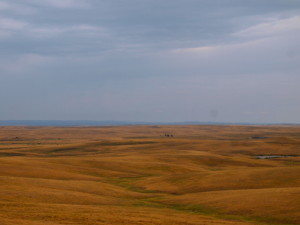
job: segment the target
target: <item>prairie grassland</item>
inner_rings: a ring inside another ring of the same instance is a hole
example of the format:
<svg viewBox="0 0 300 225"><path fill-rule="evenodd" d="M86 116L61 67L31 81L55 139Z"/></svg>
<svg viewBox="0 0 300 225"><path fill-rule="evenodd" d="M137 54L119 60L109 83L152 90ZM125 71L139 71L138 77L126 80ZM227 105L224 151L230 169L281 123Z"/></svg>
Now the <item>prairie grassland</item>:
<svg viewBox="0 0 300 225"><path fill-rule="evenodd" d="M300 126L125 126L121 127L0 127L0 225L59 225L63 224L104 225L122 224L183 225L192 225L201 224L205 225L296 224L300 224ZM293 156L269 159L255 159L256 155L270 155ZM173 134L174 137L165 137L165 133Z"/></svg>

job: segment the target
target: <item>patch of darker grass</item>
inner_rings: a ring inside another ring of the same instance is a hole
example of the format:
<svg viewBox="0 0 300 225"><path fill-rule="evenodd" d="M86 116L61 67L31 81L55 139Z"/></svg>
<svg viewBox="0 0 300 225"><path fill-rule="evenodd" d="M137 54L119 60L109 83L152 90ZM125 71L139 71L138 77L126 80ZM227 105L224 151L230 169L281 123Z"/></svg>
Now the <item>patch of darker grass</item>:
<svg viewBox="0 0 300 225"><path fill-rule="evenodd" d="M285 225L295 225L298 223L294 223L287 219L282 218L282 219L271 217L266 216L262 217L247 216L230 214L226 214L214 208L209 207L202 205L189 205L169 204L163 203L159 201L163 197L159 196L161 197L155 197L145 198L142 200L134 204L134 206L139 207L144 207L159 208L170 209L178 211L186 212L194 214L206 215L209 216L219 219L234 221L249 222L260 224Z"/></svg>
<svg viewBox="0 0 300 225"><path fill-rule="evenodd" d="M13 153L5 152L1 152L0 155L0 157L15 157L20 156L24 156L27 154L19 153Z"/></svg>
<svg viewBox="0 0 300 225"><path fill-rule="evenodd" d="M151 144L155 144L158 142L148 141L129 141L127 142L103 142L95 144L95 146L116 146L131 145L138 145Z"/></svg>
<svg viewBox="0 0 300 225"><path fill-rule="evenodd" d="M296 166L300 165L300 162L298 161L284 161L284 164L288 166Z"/></svg>
<svg viewBox="0 0 300 225"><path fill-rule="evenodd" d="M145 177L147 177L150 175L144 175L144 176L126 177L110 178L106 179L107 182L114 185L118 186L130 191L141 193L159 193L158 191L143 189L145 188L138 187L134 185L133 186L133 181L134 182L141 179Z"/></svg>
<svg viewBox="0 0 300 225"><path fill-rule="evenodd" d="M50 153L55 153L62 152L77 151L81 149L79 148L56 148L58 149L54 149L47 152Z"/></svg>

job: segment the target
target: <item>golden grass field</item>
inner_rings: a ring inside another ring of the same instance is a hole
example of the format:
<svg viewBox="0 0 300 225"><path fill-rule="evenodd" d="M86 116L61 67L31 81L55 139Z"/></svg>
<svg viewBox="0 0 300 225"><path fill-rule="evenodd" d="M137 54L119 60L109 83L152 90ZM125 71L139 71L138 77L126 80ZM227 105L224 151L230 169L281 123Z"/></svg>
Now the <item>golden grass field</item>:
<svg viewBox="0 0 300 225"><path fill-rule="evenodd" d="M0 225L61 225L65 224L104 225L211 225L288 224L300 224L300 126L194 126L134 126L112 127L0 127ZM265 159L255 159L256 155L291 155L296 157ZM171 133L175 137L165 137L164 133Z"/></svg>

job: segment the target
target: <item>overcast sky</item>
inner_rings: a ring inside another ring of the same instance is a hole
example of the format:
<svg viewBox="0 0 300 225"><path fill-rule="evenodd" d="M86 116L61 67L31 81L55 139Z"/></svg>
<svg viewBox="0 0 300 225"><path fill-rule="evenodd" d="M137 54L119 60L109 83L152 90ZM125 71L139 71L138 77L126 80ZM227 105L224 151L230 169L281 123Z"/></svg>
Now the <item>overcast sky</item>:
<svg viewBox="0 0 300 225"><path fill-rule="evenodd" d="M0 0L0 120L114 120L159 122L194 121L275 123L285 122L300 123L300 0L142 0Z"/></svg>

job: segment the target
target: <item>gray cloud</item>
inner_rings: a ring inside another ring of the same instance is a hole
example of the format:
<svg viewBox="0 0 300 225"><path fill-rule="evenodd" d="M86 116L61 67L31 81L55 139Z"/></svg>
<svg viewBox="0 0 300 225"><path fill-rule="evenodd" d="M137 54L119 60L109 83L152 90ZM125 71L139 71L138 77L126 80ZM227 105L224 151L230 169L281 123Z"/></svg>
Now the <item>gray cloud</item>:
<svg viewBox="0 0 300 225"><path fill-rule="evenodd" d="M88 7L89 6L88 1L78 0L66 0L62 1L58 0L41 0L43 1L35 0L26 0L27 3L40 6L39 5L47 7L61 8L64 9L73 8L77 8Z"/></svg>
<svg viewBox="0 0 300 225"><path fill-rule="evenodd" d="M300 107L296 100L300 98L299 81L300 39L300 2L296 0L256 1L228 0L201 1L191 0L186 1L130 0L126 1L92 0L81 1L77 0L60 1L54 0L17 0L13 3L2 0L0 4L0 72L0 103L3 107L0 112L0 119L72 119L165 121L210 120L230 122L299 122Z"/></svg>

